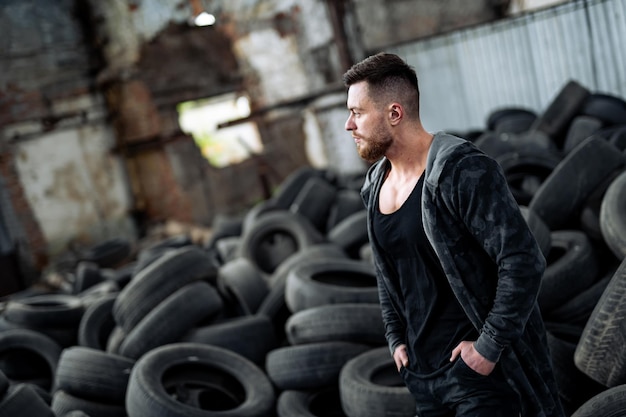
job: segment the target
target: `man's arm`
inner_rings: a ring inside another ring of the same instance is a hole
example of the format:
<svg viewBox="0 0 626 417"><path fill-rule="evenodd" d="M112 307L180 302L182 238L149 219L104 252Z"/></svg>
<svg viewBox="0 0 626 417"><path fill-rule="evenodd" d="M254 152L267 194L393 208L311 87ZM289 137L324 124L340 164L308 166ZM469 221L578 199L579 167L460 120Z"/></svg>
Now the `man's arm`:
<svg viewBox="0 0 626 417"><path fill-rule="evenodd" d="M472 349L491 362L497 362L503 349L515 342L523 332L527 321L534 307L545 267L545 260L516 202L511 193L501 168L493 159L483 155L476 154L463 158L455 166L455 206L466 227L497 266L497 282L492 307L484 322L479 338L472 344Z"/></svg>

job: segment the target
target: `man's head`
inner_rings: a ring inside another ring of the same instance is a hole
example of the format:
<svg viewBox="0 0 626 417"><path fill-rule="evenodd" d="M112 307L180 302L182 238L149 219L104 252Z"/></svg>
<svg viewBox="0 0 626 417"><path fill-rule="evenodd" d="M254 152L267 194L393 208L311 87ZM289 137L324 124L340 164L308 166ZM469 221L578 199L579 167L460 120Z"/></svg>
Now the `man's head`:
<svg viewBox="0 0 626 417"><path fill-rule="evenodd" d="M404 130L404 126L415 126L415 122L419 122L419 93L415 71L396 55L382 53L370 57L356 64L343 75L344 82L348 88L348 97L347 104L350 114L345 125L346 130L351 131L356 144L359 155L364 159L370 162L374 162L387 154L394 142L394 138Z"/></svg>
<svg viewBox="0 0 626 417"><path fill-rule="evenodd" d="M343 75L344 84L348 87L363 81L367 84L368 95L378 106L385 106L394 101L398 102L403 105L404 109L408 116L415 119L419 119L419 89L416 71L397 55L383 52L369 57L354 65Z"/></svg>

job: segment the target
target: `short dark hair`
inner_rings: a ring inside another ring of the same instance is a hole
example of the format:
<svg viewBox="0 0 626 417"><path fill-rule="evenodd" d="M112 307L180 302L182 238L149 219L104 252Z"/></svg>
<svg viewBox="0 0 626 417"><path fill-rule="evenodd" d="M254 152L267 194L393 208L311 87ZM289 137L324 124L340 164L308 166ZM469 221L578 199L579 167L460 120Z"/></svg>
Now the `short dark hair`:
<svg viewBox="0 0 626 417"><path fill-rule="evenodd" d="M410 114L419 118L419 92L418 79L415 70L396 54L382 52L371 56L353 65L343 76L343 81L346 87L362 81L367 82L369 95L377 102L393 100L400 100Z"/></svg>

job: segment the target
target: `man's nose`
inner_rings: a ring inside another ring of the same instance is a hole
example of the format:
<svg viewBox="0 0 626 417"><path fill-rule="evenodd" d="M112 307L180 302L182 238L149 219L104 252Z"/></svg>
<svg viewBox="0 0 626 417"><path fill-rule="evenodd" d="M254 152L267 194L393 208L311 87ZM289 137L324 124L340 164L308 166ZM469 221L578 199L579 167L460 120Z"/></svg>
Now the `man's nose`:
<svg viewBox="0 0 626 417"><path fill-rule="evenodd" d="M347 119L345 125L345 130L350 131L354 130L354 124L352 119L352 115L350 115Z"/></svg>

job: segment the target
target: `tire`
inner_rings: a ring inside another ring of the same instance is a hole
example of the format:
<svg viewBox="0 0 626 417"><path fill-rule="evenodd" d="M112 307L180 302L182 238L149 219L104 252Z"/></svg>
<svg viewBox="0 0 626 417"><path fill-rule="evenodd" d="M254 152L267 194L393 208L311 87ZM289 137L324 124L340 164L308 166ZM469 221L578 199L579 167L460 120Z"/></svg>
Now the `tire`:
<svg viewBox="0 0 626 417"><path fill-rule="evenodd" d="M288 175L273 194L271 198L274 206L279 209L288 210L291 206L309 179L314 178L325 178L325 170L308 167L301 167Z"/></svg>
<svg viewBox="0 0 626 417"><path fill-rule="evenodd" d="M328 258L308 261L300 264L291 270L287 278L285 290L285 301L290 311L294 313L310 308L328 304L351 303L379 303L376 278L373 267L365 262L348 259L340 259Z"/></svg>
<svg viewBox="0 0 626 417"><path fill-rule="evenodd" d="M87 261L82 261L78 263L75 272L75 280L73 284L73 293L78 294L97 284L103 280L100 270L100 268L96 263Z"/></svg>
<svg viewBox="0 0 626 417"><path fill-rule="evenodd" d="M292 315L286 322L286 333L288 342L292 345L333 341L344 341L378 346L386 344L385 333L380 306L379 304L347 304L324 305L300 311Z"/></svg>
<svg viewBox="0 0 626 417"><path fill-rule="evenodd" d="M342 369L339 380L339 386L342 405L348 417L373 417L393 415L404 416L410 416L414 415L416 408L415 400L405 385L396 368L387 346L369 350L350 360Z"/></svg>
<svg viewBox="0 0 626 417"><path fill-rule="evenodd" d="M128 415L134 417L218 417L269 417L273 414L275 403L275 396L273 388L267 376L254 364L241 356L227 350L213 346L185 343L178 343L157 348L147 353L135 364L130 377L126 401Z"/></svg>
<svg viewBox="0 0 626 417"><path fill-rule="evenodd" d="M319 390L290 390L284 391L279 395L277 403L277 417L347 417L343 411L340 400L338 387L333 385Z"/></svg>
<svg viewBox="0 0 626 417"><path fill-rule="evenodd" d="M370 349L368 345L346 342L335 341L281 347L271 351L267 354L265 368L270 379L279 390L296 390L319 389L333 384L337 384L340 371L347 361Z"/></svg>
<svg viewBox="0 0 626 417"><path fill-rule="evenodd" d="M498 109L492 110L488 115L486 122L486 126L488 130L495 131L500 123L503 123L510 119L519 117L523 117L535 120L537 116L535 112L529 109L518 107L505 107Z"/></svg>
<svg viewBox="0 0 626 417"><path fill-rule="evenodd" d="M611 279L614 271L610 274L599 280L590 287L577 295L563 304L544 315L546 319L554 322L570 324L584 327L588 320L592 312Z"/></svg>
<svg viewBox="0 0 626 417"><path fill-rule="evenodd" d="M131 256L132 246L128 240L120 237L117 237L106 240L91 247L86 250L83 257L86 260L94 263L103 268L115 267L121 264Z"/></svg>
<svg viewBox="0 0 626 417"><path fill-rule="evenodd" d="M88 400L115 405L123 406L130 373L135 361L124 357L85 347L73 347L64 349L60 357L55 378L55 387L54 391L61 390L71 395Z"/></svg>
<svg viewBox="0 0 626 417"><path fill-rule="evenodd" d="M543 275L538 296L538 303L543 313L548 314L554 309L576 296L591 286L598 279L599 268L598 261L591 242L583 232L576 230L559 230L551 233L552 246L547 262L547 266Z"/></svg>
<svg viewBox="0 0 626 417"><path fill-rule="evenodd" d="M51 386L62 350L62 347L52 339L40 333L30 330L20 329L0 331L0 356L3 360L2 366L2 370L9 379L13 382L26 382L27 380L38 379L46 381L45 386L49 391ZM6 366L11 364L13 360L21 361L28 360L30 367L22 366L18 369L9 370ZM4 361L9 358L9 362Z"/></svg>
<svg viewBox="0 0 626 417"><path fill-rule="evenodd" d="M229 350L242 356L260 366L263 365L266 354L271 350L277 347L274 326L268 317L261 315L255 315L229 319L225 321L194 328L190 331L182 338L181 342L196 343L216 346ZM249 342L254 340L254 344Z"/></svg>
<svg viewBox="0 0 626 417"><path fill-rule="evenodd" d="M542 254L547 258L549 254L552 244L551 232L543 220L532 210L525 206L520 206L520 210L541 250Z"/></svg>
<svg viewBox="0 0 626 417"><path fill-rule="evenodd" d="M83 315L79 324L78 333L78 344L84 347L88 347L104 351L106 348L107 341L113 330L116 325L112 312L113 306L118 294L113 294L103 297L88 307Z"/></svg>
<svg viewBox="0 0 626 417"><path fill-rule="evenodd" d="M6 319L15 324L33 328L44 328L49 327L58 328L73 327L78 326L84 312L84 306L81 299L75 295L57 294L49 294L45 295L40 295L12 301L7 304L3 313Z"/></svg>
<svg viewBox="0 0 626 417"><path fill-rule="evenodd" d="M626 206L626 171L624 171L612 181L602 199L600 210L600 229L605 242L616 257L621 260L626 258L626 213L624 209Z"/></svg>
<svg viewBox="0 0 626 417"><path fill-rule="evenodd" d="M538 117L532 125L530 130L540 131L546 134L554 140L557 146L561 147L568 127L573 118L580 113L580 109L584 106L587 99L590 95L590 91L575 81L570 79L562 88L544 111Z"/></svg>
<svg viewBox="0 0 626 417"><path fill-rule="evenodd" d="M583 115L579 115L573 119L569 127L563 146L563 152L567 154L586 139L603 128L603 121L595 117Z"/></svg>
<svg viewBox="0 0 626 417"><path fill-rule="evenodd" d="M241 238L239 256L249 259L263 274L271 275L282 262L290 256L306 247L322 242L323 237L311 224L307 219L297 214L283 210L275 210L260 217L249 229L245 230Z"/></svg>
<svg viewBox="0 0 626 417"><path fill-rule="evenodd" d="M613 172L624 165L624 156L612 145L606 141L594 137L590 137L569 153L542 184L535 194L528 206L542 218L551 230L561 229L570 227L572 219L578 219L584 202L598 185Z"/></svg>
<svg viewBox="0 0 626 417"><path fill-rule="evenodd" d="M196 281L205 280L214 281L217 274L217 269L205 252L193 246L170 251L139 272L119 294L113 306L113 314L117 324L123 328L127 333L133 328L154 308L162 301L173 293L187 284Z"/></svg>
<svg viewBox="0 0 626 417"><path fill-rule="evenodd" d="M306 260L323 258L327 257L346 258L345 252L335 244L325 243L321 243L304 248L285 259L268 279L270 290L263 300L257 311L257 314L266 316L271 320L276 331L276 339L281 341L284 337L284 326L291 313L288 308L285 301L285 290L287 277L290 271L297 265Z"/></svg>
<svg viewBox="0 0 626 417"><path fill-rule="evenodd" d="M33 388L26 384L16 384L9 387L0 404L0 416L7 417L55 417L55 414Z"/></svg>
<svg viewBox="0 0 626 417"><path fill-rule="evenodd" d="M309 221L317 231L324 235L325 231L330 209L335 200L337 189L326 180L318 177L311 177L306 182L290 206L289 211L303 217Z"/></svg>
<svg viewBox="0 0 626 417"><path fill-rule="evenodd" d="M130 331L126 335L119 348L119 353L129 358L137 359L150 350L169 343L179 342L183 336L197 324L219 312L222 308L222 301L216 290L206 282L198 281L183 286L160 303L151 311Z"/></svg>
<svg viewBox="0 0 626 417"><path fill-rule="evenodd" d="M608 389L596 395L582 405L579 409L574 412L571 417L623 417L626 413L626 385L620 385L609 389Z"/></svg>
<svg viewBox="0 0 626 417"><path fill-rule="evenodd" d="M519 205L527 206L540 186L545 180L554 170L561 160L560 156L553 153L522 153L514 152L499 156L496 160L501 166L510 189L515 199Z"/></svg>
<svg viewBox="0 0 626 417"><path fill-rule="evenodd" d="M269 291L268 284L260 272L250 260L241 256L224 264L218 269L217 280L217 287L222 295L233 302L239 309L243 315L250 315L255 313Z"/></svg>
<svg viewBox="0 0 626 417"><path fill-rule="evenodd" d="M326 233L329 233L336 225L349 216L364 209L364 204L359 192L353 189L341 189L337 191L335 199L330 209L326 227Z"/></svg>
<svg viewBox="0 0 626 417"><path fill-rule="evenodd" d="M53 394L51 408L56 416L62 416L70 412L79 410L85 413L90 417L127 417L125 407L122 405L101 403L81 398L70 394L60 390L58 390Z"/></svg>
<svg viewBox="0 0 626 417"><path fill-rule="evenodd" d="M580 217L580 228L597 244L602 245L606 245L605 237L603 236L600 218L602 202L610 185L615 181L617 177L625 171L621 167L619 169L608 175L596 188L584 202Z"/></svg>
<svg viewBox="0 0 626 417"><path fill-rule="evenodd" d="M559 392L560 399L565 411L569 415L584 403L584 402L605 389L605 387L590 378L579 370L574 363L574 353L582 331L582 327L574 325L557 324L546 322L547 334L547 340L553 366L553 369Z"/></svg>
<svg viewBox="0 0 626 417"><path fill-rule="evenodd" d="M626 318L626 261L622 261L594 309L585 327L574 356L576 366L583 372L598 382L608 387L612 387L626 383L626 351L623 347Z"/></svg>
<svg viewBox="0 0 626 417"><path fill-rule="evenodd" d="M580 112L581 114L599 119L605 125L615 125L626 124L626 101L619 97L613 95L598 93L589 94Z"/></svg>
<svg viewBox="0 0 626 417"><path fill-rule="evenodd" d="M329 242L336 244L345 251L348 256L353 259L358 259L360 249L364 244L369 243L369 239L367 229L367 210L361 210L350 215L337 224L336 226L329 230L326 237Z"/></svg>

